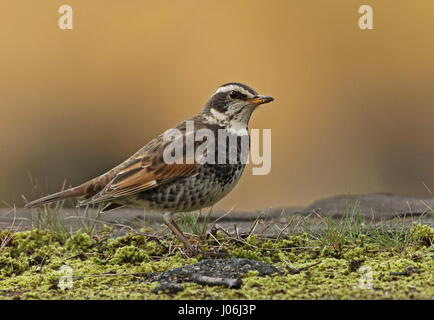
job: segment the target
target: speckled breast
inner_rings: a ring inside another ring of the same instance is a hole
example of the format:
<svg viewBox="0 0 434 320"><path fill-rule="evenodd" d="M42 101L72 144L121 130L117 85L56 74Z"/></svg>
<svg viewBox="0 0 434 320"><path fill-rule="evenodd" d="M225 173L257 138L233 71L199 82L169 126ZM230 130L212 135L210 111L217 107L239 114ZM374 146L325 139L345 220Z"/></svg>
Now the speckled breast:
<svg viewBox="0 0 434 320"><path fill-rule="evenodd" d="M244 169L244 165L241 164L237 165L205 165L201 166L198 173L194 176L186 178L151 189L138 195L137 200L146 202L146 206L151 209L162 210L166 210L174 212L185 211L191 211L206 207L211 206L221 199L231 191L239 180Z"/></svg>
<svg viewBox="0 0 434 320"><path fill-rule="evenodd" d="M192 176L173 181L138 194L135 200L147 208L158 210L166 210L172 212L191 211L211 206L228 194L235 186L239 180L245 167L245 160L249 151L249 136L246 137L232 136L237 143L227 143L223 150L226 154L226 163L221 164L218 158L221 151L221 144L218 151L218 139L215 145L215 159L214 164L208 163L199 166L198 172ZM228 136L228 141L232 137ZM246 138L247 140L247 150L246 147Z"/></svg>

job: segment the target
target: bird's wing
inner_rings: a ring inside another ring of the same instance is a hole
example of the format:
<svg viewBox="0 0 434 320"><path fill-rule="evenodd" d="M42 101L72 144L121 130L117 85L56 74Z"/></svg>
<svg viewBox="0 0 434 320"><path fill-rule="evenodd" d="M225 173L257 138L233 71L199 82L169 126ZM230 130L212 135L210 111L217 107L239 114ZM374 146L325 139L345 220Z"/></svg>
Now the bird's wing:
<svg viewBox="0 0 434 320"><path fill-rule="evenodd" d="M194 175L196 174L199 166L194 159L187 160L185 148L181 154L182 159L173 159L175 163L167 164L164 160L163 153L168 143L161 143L161 139L156 139L157 143L151 143L124 163L124 165L104 188L99 193L87 200L82 201L79 205L111 201L117 198L136 194L172 181Z"/></svg>
<svg viewBox="0 0 434 320"><path fill-rule="evenodd" d="M195 174L197 170L197 164L167 164L163 162L157 165L153 165L138 158L137 161L132 163L118 174L98 195L98 198L104 198L105 202L109 198L116 198L130 195L150 189L170 181L189 176Z"/></svg>

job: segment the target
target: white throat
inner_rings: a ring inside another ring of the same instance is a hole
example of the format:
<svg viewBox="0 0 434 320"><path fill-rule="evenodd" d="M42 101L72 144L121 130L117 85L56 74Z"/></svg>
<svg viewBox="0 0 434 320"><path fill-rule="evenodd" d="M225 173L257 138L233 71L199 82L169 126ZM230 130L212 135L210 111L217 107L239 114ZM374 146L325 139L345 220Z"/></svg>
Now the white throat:
<svg viewBox="0 0 434 320"><path fill-rule="evenodd" d="M230 132L239 136L248 135L248 130L247 130L249 118L252 111L248 110L241 112L236 115L232 117L226 114L220 112L213 108L210 109L211 116L206 116L205 119L211 124L217 124L226 128Z"/></svg>

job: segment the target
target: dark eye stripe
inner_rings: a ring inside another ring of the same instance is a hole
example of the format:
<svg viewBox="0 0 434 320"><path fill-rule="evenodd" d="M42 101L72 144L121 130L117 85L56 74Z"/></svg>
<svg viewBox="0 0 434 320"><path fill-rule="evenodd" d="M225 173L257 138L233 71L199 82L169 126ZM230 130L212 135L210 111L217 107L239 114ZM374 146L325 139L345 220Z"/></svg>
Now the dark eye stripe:
<svg viewBox="0 0 434 320"><path fill-rule="evenodd" d="M230 93L229 91L229 96L233 99L235 99L246 100L247 98L248 97L240 92L236 91L231 91Z"/></svg>

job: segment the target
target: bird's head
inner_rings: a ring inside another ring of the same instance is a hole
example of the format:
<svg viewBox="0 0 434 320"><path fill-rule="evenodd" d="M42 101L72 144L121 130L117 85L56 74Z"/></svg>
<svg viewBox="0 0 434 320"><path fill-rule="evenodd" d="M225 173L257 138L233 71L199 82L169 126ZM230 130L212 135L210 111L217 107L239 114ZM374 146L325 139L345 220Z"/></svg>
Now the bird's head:
<svg viewBox="0 0 434 320"><path fill-rule="evenodd" d="M202 111L202 114L206 122L230 128L234 128L235 130L244 129L247 127L251 114L259 105L271 102L275 99L271 97L258 94L257 92L248 86L240 83L228 83L219 87L206 104Z"/></svg>

